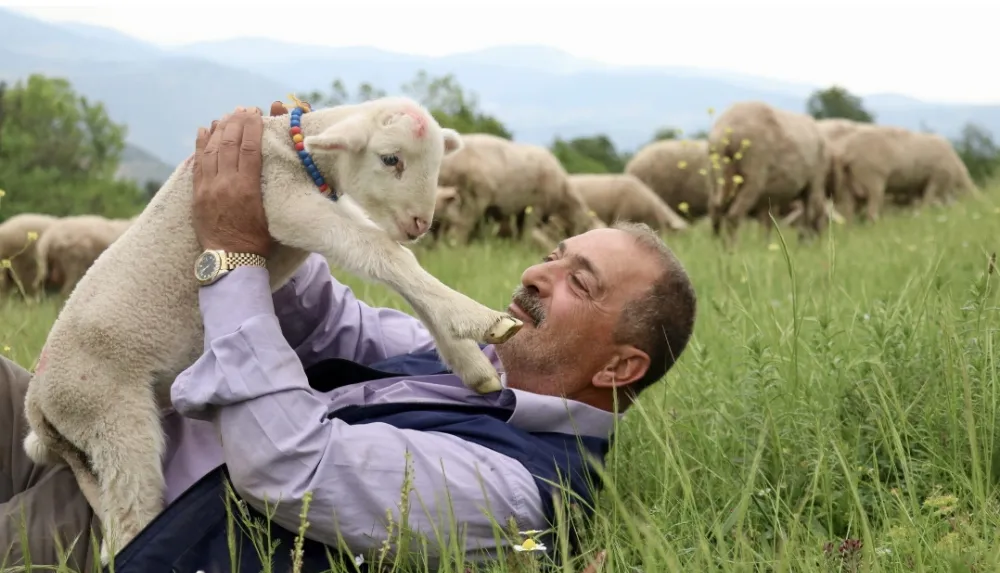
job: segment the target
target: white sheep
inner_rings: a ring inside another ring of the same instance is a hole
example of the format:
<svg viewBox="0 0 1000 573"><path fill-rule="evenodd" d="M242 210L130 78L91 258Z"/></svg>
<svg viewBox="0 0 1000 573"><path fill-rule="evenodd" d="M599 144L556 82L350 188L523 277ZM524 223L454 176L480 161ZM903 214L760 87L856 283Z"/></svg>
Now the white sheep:
<svg viewBox="0 0 1000 573"><path fill-rule="evenodd" d="M193 265L201 251L192 227L193 157L177 168L132 226L95 261L66 302L47 339L24 402L31 430L22 444L30 457L38 463L66 461L106 530L100 554L104 563L161 512L164 483L161 464L164 440L160 422L161 410L169 408L171 381L203 353L203 332ZM393 97L310 112L264 118L262 189L269 230L276 243L267 264L272 292L282 286L313 251L321 254L346 271L386 285L402 295L434 336L442 358L470 388L480 392L501 390L499 376L476 342L502 343L519 330L523 323L447 287L421 267L413 253L399 242L425 235L433 216L441 158L462 148L458 132L440 127L426 109L410 99ZM299 121L303 146L339 199L330 200L308 173L289 127Z"/></svg>

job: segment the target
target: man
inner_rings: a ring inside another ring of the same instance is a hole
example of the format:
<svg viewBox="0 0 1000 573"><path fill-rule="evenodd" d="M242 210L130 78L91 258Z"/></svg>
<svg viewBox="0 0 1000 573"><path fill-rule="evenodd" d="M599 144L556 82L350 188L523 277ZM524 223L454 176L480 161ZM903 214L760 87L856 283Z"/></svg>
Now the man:
<svg viewBox="0 0 1000 573"><path fill-rule="evenodd" d="M176 379L171 392L176 411L164 420L168 436L166 510L116 557L116 571L228 569L222 485L229 482L251 511L267 511L273 522L271 537L285 535L274 557L286 559L307 491L310 495L306 553L316 559L328 547L356 554L379 548L386 539L386 511L398 522L404 483L410 483L408 528L425 538L431 564L445 553L473 560L492 557L511 520L520 530L549 528L557 507L547 480L569 475L573 492L589 500L585 452L602 459L615 421L643 389L664 376L688 343L695 316L696 296L680 262L648 227L625 225L570 237L542 261L524 271L509 310L526 325L506 344L483 348L502 374L506 389L484 396L469 391L435 359L433 338L418 320L396 310L369 307L333 278L324 259L314 254L280 291L269 293L267 268L244 264L201 287L199 298L205 328L204 355ZM240 110L199 133L196 146L194 226L202 248L267 257L272 249L260 195L262 119L259 110ZM30 466L19 447L24 428L21 406L27 374L8 362L0 372L0 391L13 415L0 432L17 474L4 514L21 495L32 533L61 521L63 532L84 530L90 517L66 470ZM61 515L46 504L46 479L59 482ZM0 539L6 545L19 538L6 523ZM51 545L31 539L31 550L51 551ZM80 548L73 556L83 564L89 553ZM286 113L276 101L270 115Z"/></svg>

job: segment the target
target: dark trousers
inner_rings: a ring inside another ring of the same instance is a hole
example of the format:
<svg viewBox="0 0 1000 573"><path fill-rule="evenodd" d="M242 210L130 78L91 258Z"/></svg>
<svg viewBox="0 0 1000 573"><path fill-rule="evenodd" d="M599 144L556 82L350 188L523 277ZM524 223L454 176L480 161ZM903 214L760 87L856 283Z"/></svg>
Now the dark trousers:
<svg viewBox="0 0 1000 573"><path fill-rule="evenodd" d="M264 515L244 503L238 507L231 488L227 491L228 478L223 465L194 484L160 514L115 556L114 573L231 573L256 573L264 570L263 563L270 558L272 572L291 571L295 534L272 523L268 526ZM308 539L303 539L303 573L334 571L355 572L353 561L333 548Z"/></svg>

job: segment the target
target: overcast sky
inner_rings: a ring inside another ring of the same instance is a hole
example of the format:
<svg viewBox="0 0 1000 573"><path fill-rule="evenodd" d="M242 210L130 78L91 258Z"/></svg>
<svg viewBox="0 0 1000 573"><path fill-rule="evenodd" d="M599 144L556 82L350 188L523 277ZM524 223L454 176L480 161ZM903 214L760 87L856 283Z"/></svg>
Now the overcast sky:
<svg viewBox="0 0 1000 573"><path fill-rule="evenodd" d="M251 0L242 3L206 0L88 2L63 0L58 7L39 6L47 0L12 2L0 0L0 4L46 19L78 21L110 27L157 44L169 45L250 36L341 46L367 45L400 52L437 55L505 44L547 44L580 56L617 64L650 65L680 65L733 70L756 75L828 85L836 82L860 93L891 91L939 101L1000 102L1000 75L997 49L1000 0L929 2L890 0L797 0L782 2L679 0L648 1L488 0L443 1L351 0L258 2ZM258 7L269 6L277 6L273 15Z"/></svg>

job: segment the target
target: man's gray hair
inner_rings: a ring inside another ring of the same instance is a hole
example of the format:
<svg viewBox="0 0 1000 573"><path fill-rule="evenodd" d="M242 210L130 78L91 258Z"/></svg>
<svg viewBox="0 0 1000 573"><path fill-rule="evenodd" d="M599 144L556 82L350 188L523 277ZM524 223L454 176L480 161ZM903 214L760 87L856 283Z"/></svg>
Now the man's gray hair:
<svg viewBox="0 0 1000 573"><path fill-rule="evenodd" d="M656 257L662 271L651 287L641 295L625 305L614 333L615 341L620 344L630 344L646 352L650 358L650 366L645 376L630 386L635 396L663 377L676 361L686 346L693 331L697 304L695 291L681 262L658 234L646 224L627 221L617 221L610 227L630 234L638 244Z"/></svg>

